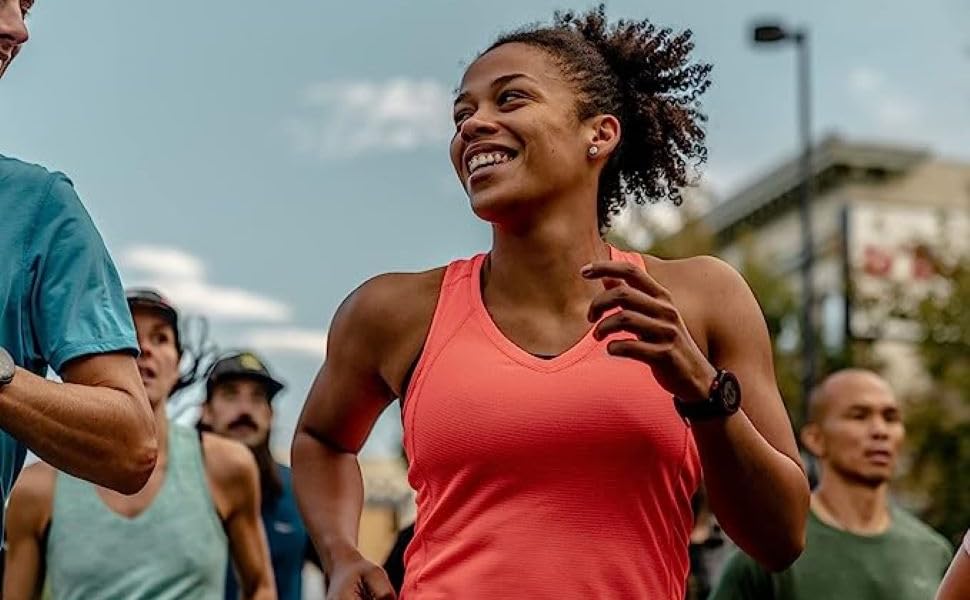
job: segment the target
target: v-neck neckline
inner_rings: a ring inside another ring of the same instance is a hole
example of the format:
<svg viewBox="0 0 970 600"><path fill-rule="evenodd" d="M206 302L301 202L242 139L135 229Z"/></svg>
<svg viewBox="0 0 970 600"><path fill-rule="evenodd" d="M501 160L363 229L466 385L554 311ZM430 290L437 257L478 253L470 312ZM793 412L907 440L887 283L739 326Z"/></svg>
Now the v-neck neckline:
<svg viewBox="0 0 970 600"><path fill-rule="evenodd" d="M595 323L591 325L584 335L558 355L545 357L540 357L527 351L508 338L497 325L484 304L481 276L487 254L480 254L475 259L469 280L470 292L474 312L485 333L500 351L521 365L540 372L555 372L573 365L586 356L602 342L594 338ZM610 260L626 260L619 250L609 245Z"/></svg>

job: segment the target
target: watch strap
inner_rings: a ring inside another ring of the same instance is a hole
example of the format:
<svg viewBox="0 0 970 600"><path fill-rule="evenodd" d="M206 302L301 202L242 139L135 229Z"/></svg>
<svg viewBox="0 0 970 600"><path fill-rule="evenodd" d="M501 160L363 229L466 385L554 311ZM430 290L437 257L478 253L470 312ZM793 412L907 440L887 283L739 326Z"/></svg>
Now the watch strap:
<svg viewBox="0 0 970 600"><path fill-rule="evenodd" d="M682 417L692 421L701 421L727 417L733 414L738 410L738 406L728 407L722 397L722 387L726 379L736 379L731 373L721 368L715 376L708 393L708 397L704 401L696 402L686 402L674 396L675 408Z"/></svg>

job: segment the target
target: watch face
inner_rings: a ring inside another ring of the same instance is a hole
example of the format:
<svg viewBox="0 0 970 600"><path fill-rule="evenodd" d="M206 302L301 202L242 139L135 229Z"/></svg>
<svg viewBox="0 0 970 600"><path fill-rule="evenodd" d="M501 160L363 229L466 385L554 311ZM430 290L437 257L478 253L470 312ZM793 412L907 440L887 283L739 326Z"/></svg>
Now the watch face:
<svg viewBox="0 0 970 600"><path fill-rule="evenodd" d="M0 347L0 386L9 383L13 378L15 371L15 366L16 366L8 352L4 349Z"/></svg>
<svg viewBox="0 0 970 600"><path fill-rule="evenodd" d="M733 412L737 410L740 404L741 399L740 392L740 388L737 381L733 378L727 376L722 383L722 391L721 395L723 406L728 410Z"/></svg>

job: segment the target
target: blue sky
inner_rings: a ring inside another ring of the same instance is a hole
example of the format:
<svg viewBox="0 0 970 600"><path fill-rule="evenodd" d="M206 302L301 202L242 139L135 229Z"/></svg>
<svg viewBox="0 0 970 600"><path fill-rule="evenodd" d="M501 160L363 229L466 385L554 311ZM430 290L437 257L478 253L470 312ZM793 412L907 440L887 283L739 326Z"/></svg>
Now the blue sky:
<svg viewBox="0 0 970 600"><path fill-rule="evenodd" d="M451 93L465 65L499 32L551 16L554 8L585 8L586 3L496 0L486 3L433 0L238 2L223 0L190 3L90 0L75 2L38 1L30 22L32 40L0 85L0 152L68 172L103 233L127 283L155 283L192 314L208 314L221 347L255 346L290 386L279 400L276 445L285 447L308 386L322 359L322 344L330 318L343 296L370 276L385 271L429 268L488 247L489 230L473 217L447 160ZM615 17L649 17L658 24L694 30L698 56L714 64L713 87L706 97L710 158L705 185L721 196L794 150L795 145L794 54L782 48L756 49L748 42L750 22L763 15L810 27L813 43L815 134L837 131L848 138L897 141L930 148L947 157L970 161L970 6L962 0L814 2L743 0L735 1L609 1L608 12ZM366 452L378 455L394 452L398 431L396 409L384 415Z"/></svg>

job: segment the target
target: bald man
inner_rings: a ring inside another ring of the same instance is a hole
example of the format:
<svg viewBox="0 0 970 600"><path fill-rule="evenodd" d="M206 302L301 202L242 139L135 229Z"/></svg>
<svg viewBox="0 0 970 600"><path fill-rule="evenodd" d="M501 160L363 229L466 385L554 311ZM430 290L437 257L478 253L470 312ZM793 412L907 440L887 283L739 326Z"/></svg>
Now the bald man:
<svg viewBox="0 0 970 600"><path fill-rule="evenodd" d="M819 483L812 495L805 553L788 569L779 573L767 573L754 560L738 552L728 562L711 600L771 599L776 600L835 599L870 600L927 600L933 597L952 556L952 547L943 537L889 501L889 486L905 436L900 407L889 385L874 373L858 369L838 371L823 381L810 396L809 418L800 435L804 445L818 460L822 468Z"/></svg>

